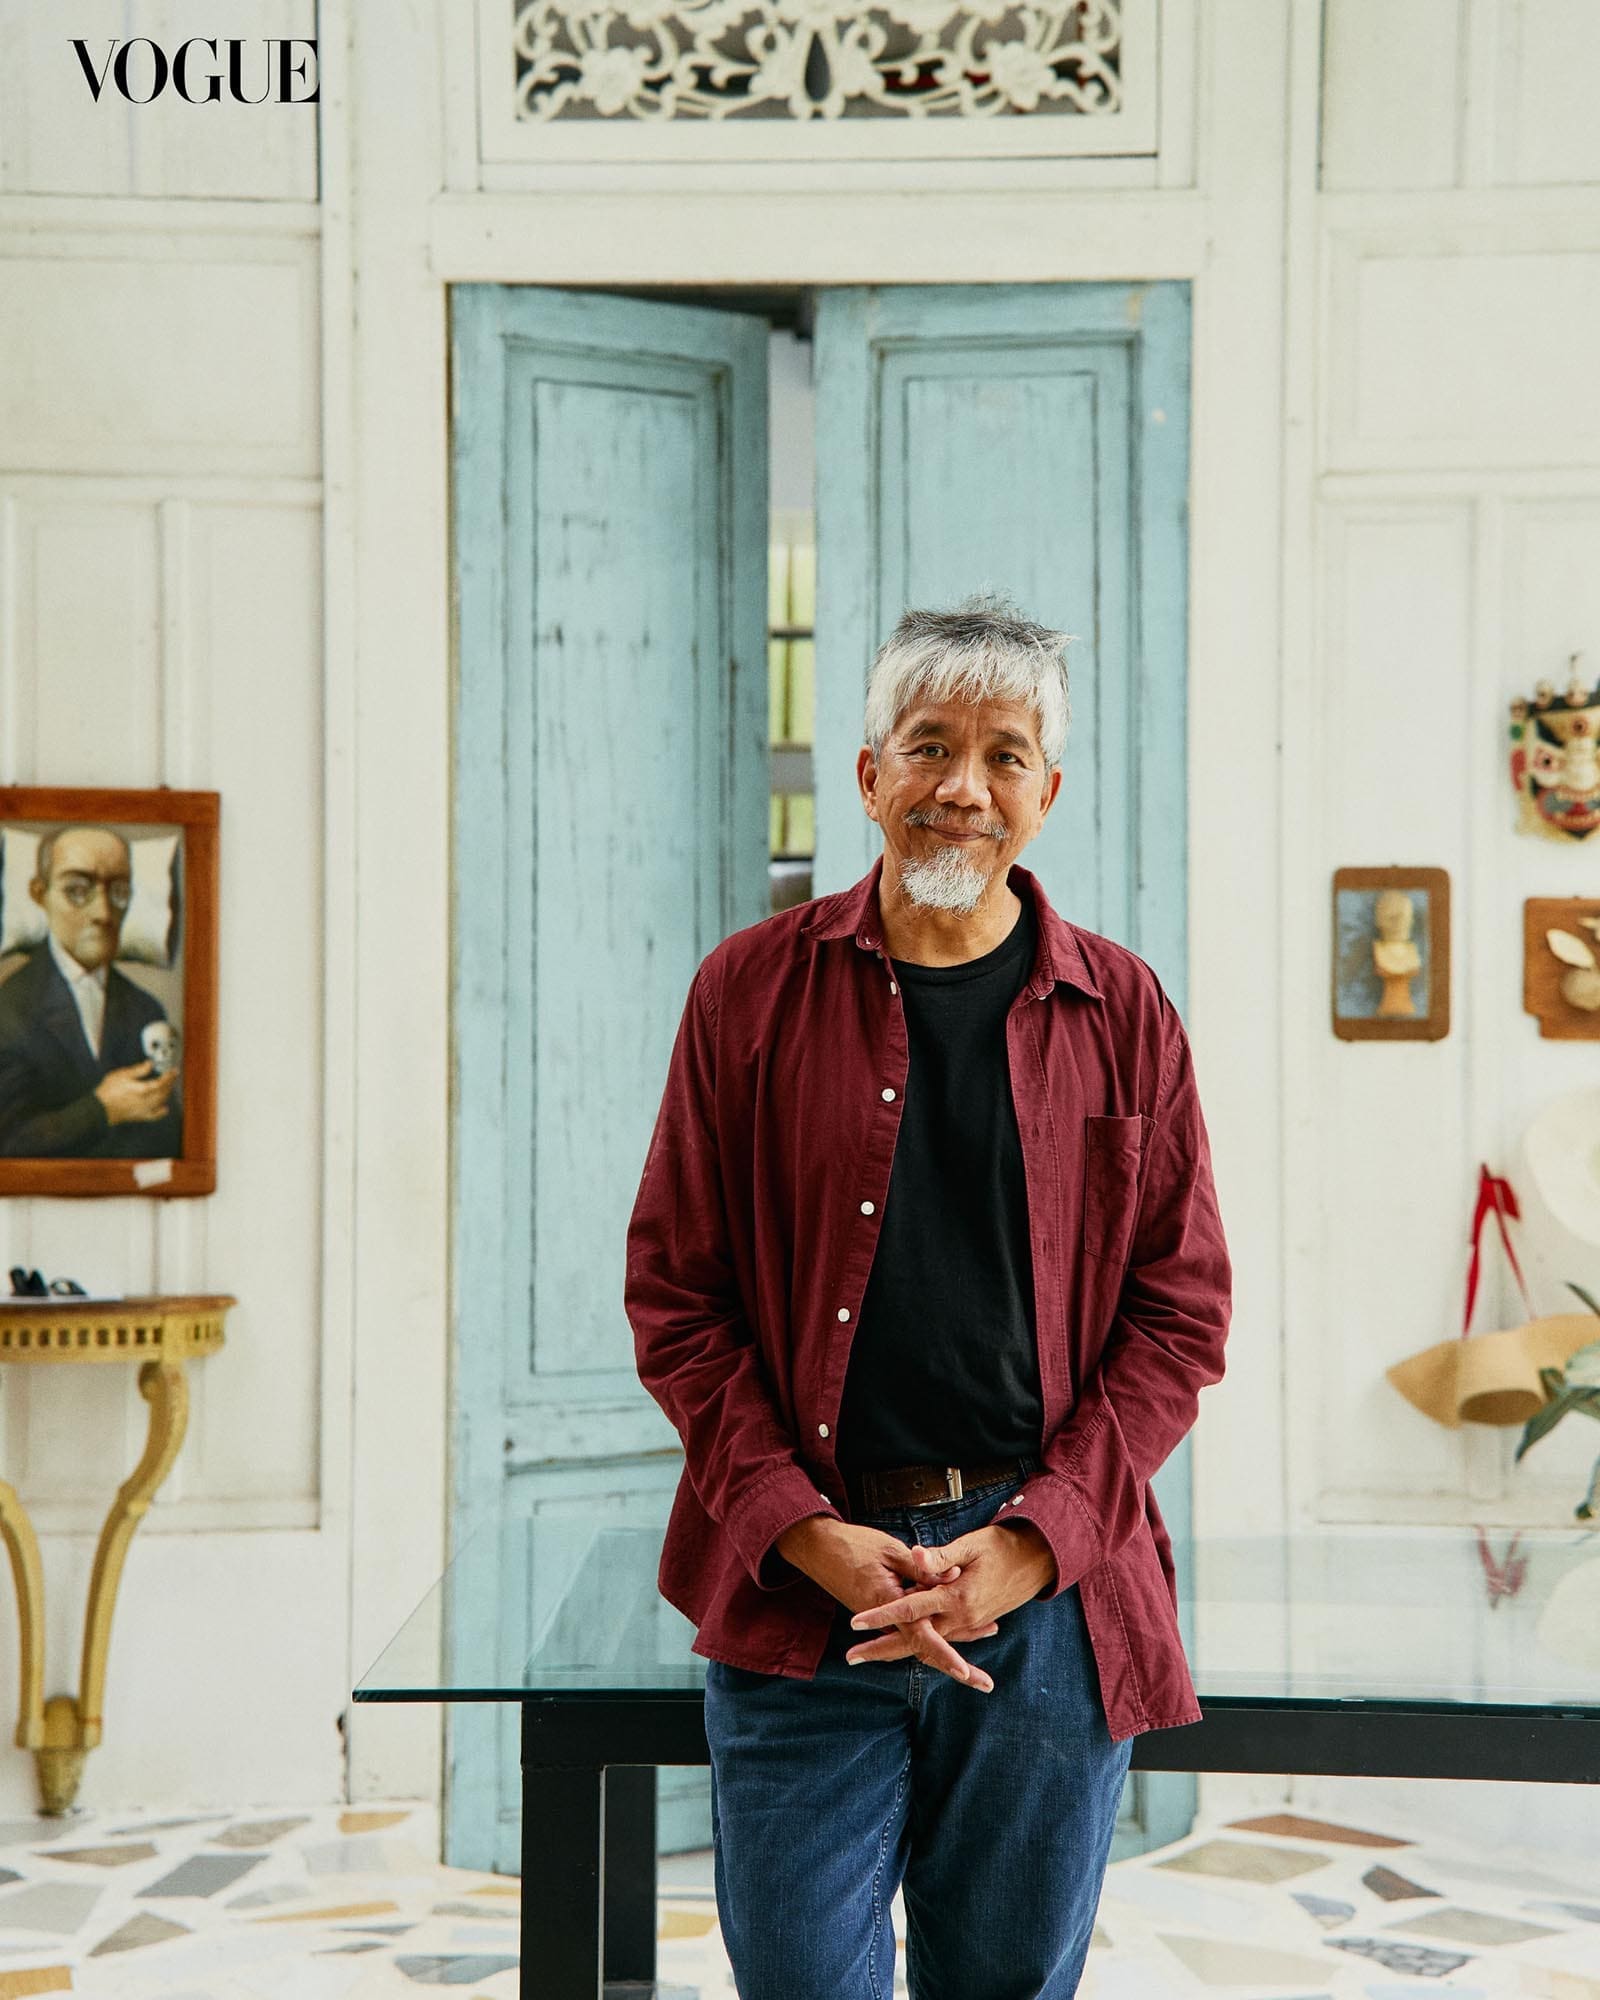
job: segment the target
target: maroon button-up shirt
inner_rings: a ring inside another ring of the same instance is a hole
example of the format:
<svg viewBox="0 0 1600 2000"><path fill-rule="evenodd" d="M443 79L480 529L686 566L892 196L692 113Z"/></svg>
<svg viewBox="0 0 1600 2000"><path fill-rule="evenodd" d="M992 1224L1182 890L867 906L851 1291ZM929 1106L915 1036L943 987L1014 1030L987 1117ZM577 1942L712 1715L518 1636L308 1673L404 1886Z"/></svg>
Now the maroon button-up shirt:
<svg viewBox="0 0 1600 2000"><path fill-rule="evenodd" d="M808 1679L816 1672L837 1605L775 1550L782 1531L811 1513L847 1514L834 1454L843 1383L888 1189L908 1065L907 1025L881 935L878 862L860 883L735 933L706 956L691 985L628 1232L626 1298L640 1376L682 1437L685 1458L658 1573L662 1594L698 1626L695 1652L741 1668ZM1024 1162L1044 1419L1040 1470L1024 1482L998 1518L1033 1521L1056 1557L1055 1592L1078 1584L1113 1740L1201 1719L1178 1630L1171 1546L1148 1481L1194 1424L1199 1390L1222 1376L1231 1278L1186 1034L1151 969L1126 949L1060 919L1030 871L1013 866L1009 885L1034 901L1039 927L1035 966L1006 1017L1009 1070Z"/></svg>

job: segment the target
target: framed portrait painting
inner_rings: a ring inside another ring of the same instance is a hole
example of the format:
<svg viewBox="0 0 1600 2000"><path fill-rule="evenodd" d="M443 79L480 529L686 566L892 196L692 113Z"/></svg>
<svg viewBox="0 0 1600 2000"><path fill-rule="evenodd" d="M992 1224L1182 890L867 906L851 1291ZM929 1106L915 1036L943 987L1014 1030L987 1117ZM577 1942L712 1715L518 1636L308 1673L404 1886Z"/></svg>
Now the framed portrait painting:
<svg viewBox="0 0 1600 2000"><path fill-rule="evenodd" d="M1341 868L1334 874L1332 922L1332 1024L1335 1035L1344 1040L1438 1040L1448 1035L1450 1023L1450 920L1448 872L1436 867Z"/></svg>
<svg viewBox="0 0 1600 2000"><path fill-rule="evenodd" d="M218 794L207 792L0 787L0 1194L204 1194L215 1188Z"/></svg>

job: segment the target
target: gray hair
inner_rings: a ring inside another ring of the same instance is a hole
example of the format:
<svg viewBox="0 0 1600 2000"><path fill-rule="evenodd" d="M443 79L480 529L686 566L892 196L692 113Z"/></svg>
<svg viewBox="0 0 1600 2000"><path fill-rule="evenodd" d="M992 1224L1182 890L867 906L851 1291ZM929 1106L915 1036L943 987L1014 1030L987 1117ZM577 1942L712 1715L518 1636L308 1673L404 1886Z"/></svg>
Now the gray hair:
<svg viewBox="0 0 1600 2000"><path fill-rule="evenodd" d="M915 704L954 700L1019 702L1034 710L1047 771L1062 762L1070 715L1066 649L1070 636L1029 620L1005 596L985 590L944 611L907 610L877 653L868 676L864 731L875 761L900 718Z"/></svg>

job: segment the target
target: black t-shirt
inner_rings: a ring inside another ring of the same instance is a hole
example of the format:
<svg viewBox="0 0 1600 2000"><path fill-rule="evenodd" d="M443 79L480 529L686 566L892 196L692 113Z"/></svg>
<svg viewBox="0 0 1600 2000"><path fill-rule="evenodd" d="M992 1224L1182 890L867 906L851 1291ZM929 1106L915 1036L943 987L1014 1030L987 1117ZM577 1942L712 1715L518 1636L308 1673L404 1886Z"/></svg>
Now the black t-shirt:
<svg viewBox="0 0 1600 2000"><path fill-rule="evenodd" d="M975 960L944 968L892 961L908 1026L909 1066L892 1170L876 1251L851 1348L837 1432L836 1462L849 1473L922 1463L962 1465L1040 1452L1043 1418L1036 1340L1024 1165L1009 1078L1005 1025L1008 1009L1031 972L1036 946L1035 914L1025 896L1020 917L1000 946Z"/></svg>

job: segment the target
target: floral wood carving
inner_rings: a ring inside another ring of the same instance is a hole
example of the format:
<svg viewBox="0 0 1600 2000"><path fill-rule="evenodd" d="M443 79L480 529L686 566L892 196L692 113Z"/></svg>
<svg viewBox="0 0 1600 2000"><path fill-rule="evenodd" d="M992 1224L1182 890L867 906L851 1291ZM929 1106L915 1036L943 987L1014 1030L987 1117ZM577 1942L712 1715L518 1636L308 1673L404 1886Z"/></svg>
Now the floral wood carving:
<svg viewBox="0 0 1600 2000"><path fill-rule="evenodd" d="M515 0L516 113L520 119L837 119L848 116L975 117L1030 113L1113 115L1123 105L1121 0L1025 0L1025 4L960 6L948 0L898 0L862 7L807 0L624 0L614 5L583 4L583 0Z"/></svg>

